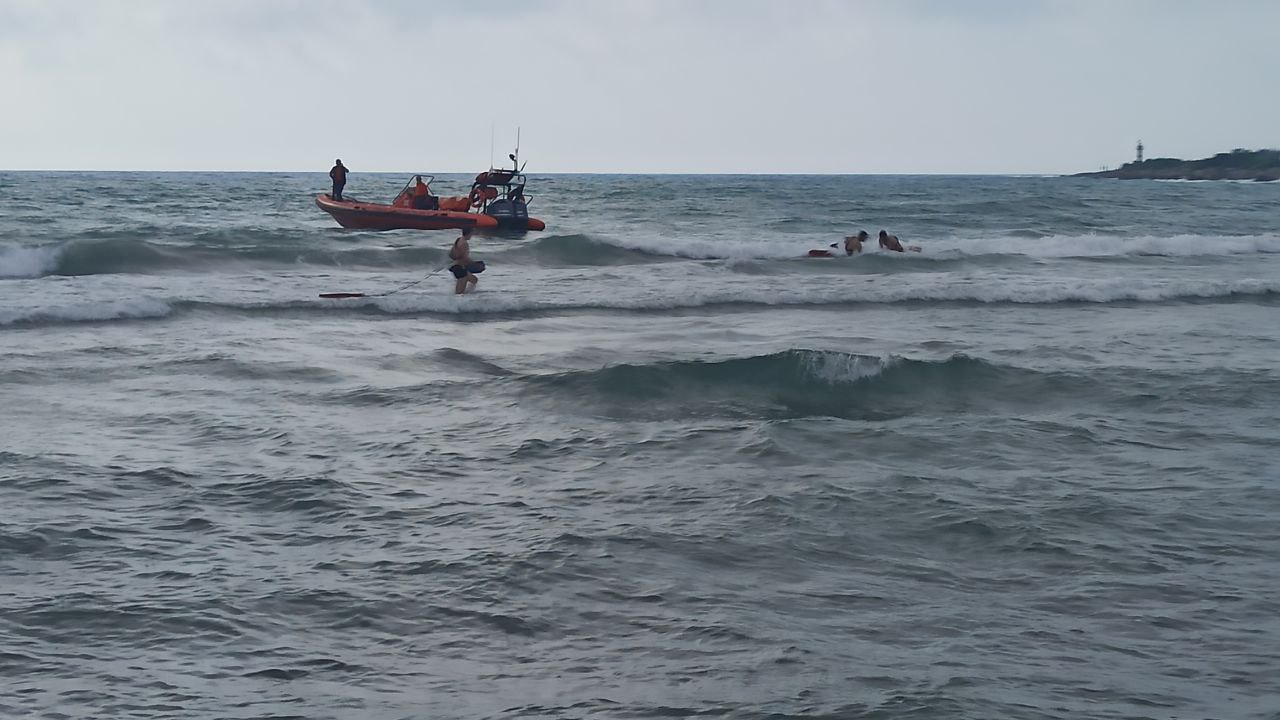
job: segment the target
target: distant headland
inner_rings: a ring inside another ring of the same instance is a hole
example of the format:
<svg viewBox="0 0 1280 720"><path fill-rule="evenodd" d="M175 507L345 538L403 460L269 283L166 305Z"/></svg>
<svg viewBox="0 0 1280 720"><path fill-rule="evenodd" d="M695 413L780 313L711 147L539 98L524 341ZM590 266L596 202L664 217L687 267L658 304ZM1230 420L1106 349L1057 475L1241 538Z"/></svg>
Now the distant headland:
<svg viewBox="0 0 1280 720"><path fill-rule="evenodd" d="M1140 143L1136 161L1123 164L1119 169L1074 174L1074 177L1133 179L1231 180L1280 181L1280 150L1269 149L1259 150L1235 149L1228 153L1220 153L1209 158L1188 161L1176 158L1155 158L1142 160Z"/></svg>

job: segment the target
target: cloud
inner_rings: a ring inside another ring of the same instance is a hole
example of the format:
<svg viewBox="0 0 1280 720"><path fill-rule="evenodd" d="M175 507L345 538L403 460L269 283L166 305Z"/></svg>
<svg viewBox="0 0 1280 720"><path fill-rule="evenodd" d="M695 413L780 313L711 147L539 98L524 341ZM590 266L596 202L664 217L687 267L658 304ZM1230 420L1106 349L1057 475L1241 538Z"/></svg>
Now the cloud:
<svg viewBox="0 0 1280 720"><path fill-rule="evenodd" d="M1271 37L1280 6L1244 0L1225 5L1181 2L892 1L846 2L575 0L447 4L405 0L353 3L330 0L97 0L0 0L0 90L11 109L0 117L0 133L16 139L2 163L19 168L297 169L317 167L340 155L355 169L471 171L489 162L490 128L496 128L499 158L521 126L524 157L542 171L881 172L1067 172L1123 162L1140 135L1155 154L1194 156L1239 146L1275 145L1273 123L1280 101L1262 88L1280 67L1280 52Z"/></svg>

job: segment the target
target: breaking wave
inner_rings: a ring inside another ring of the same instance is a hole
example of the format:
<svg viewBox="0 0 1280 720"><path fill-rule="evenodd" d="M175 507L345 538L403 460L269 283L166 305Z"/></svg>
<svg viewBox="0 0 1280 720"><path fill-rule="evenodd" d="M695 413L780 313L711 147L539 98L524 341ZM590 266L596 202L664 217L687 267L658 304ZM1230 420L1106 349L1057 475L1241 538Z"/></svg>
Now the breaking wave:
<svg viewBox="0 0 1280 720"><path fill-rule="evenodd" d="M668 416L793 417L827 416L851 419L882 420L928 412L953 413L1004 405L1043 406L1054 397L1068 398L1082 391L1080 378L1017 368L960 355L937 361L874 357L844 352L795 349L777 353L715 361L679 361L633 365L625 364L594 370L574 371L525 379L532 389L609 416L646 417Z"/></svg>
<svg viewBox="0 0 1280 720"><path fill-rule="evenodd" d="M601 266L645 263L661 259L662 255L610 243L588 235L555 235L544 237L516 246L489 251L488 255L506 260L552 267Z"/></svg>
<svg viewBox="0 0 1280 720"><path fill-rule="evenodd" d="M344 247L323 241L255 244L251 237L242 244L172 244L120 237L95 239L82 239L60 244L0 247L0 278L29 278L49 276L78 276L121 273L144 274L176 271L197 272L215 272L230 266L252 266L273 267L301 265L379 269L438 265L447 258L447 247L423 246L378 246Z"/></svg>
<svg viewBox="0 0 1280 720"><path fill-rule="evenodd" d="M124 273L213 272L228 266L311 266L379 269L428 267L446 262L450 235L441 233L426 238L419 234L327 233L305 230L224 230L146 239L120 231L93 231L63 243L0 246L0 278L31 278L52 275L74 276ZM1224 236L1125 237L1069 236L954 238L912 238L910 243L923 245L924 253L902 255L872 250L840 261L854 261L861 267L899 267L885 262L1002 264L1024 258L1089 258L1119 260L1147 257L1200 257L1280 254L1280 235ZM807 241L776 236L734 241L671 237L613 238L575 233L516 240L482 237L476 244L476 255L510 263L548 267L580 267L629 265L678 260L789 261L806 262L808 249L828 249L825 240Z"/></svg>

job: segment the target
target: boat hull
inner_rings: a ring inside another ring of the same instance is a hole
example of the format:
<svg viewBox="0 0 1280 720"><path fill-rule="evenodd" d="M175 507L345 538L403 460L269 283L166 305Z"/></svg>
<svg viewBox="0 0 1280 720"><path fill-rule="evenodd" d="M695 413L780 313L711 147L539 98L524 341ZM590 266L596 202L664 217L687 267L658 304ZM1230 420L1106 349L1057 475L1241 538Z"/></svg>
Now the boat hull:
<svg viewBox="0 0 1280 720"><path fill-rule="evenodd" d="M318 207L333 217L336 222L344 228L381 230L410 229L430 230L451 229L496 229L503 225L510 229L510 225L490 215L458 211L417 209L355 200L335 200L327 193L316 196L315 202ZM546 224L535 218L528 218L524 230L542 230Z"/></svg>

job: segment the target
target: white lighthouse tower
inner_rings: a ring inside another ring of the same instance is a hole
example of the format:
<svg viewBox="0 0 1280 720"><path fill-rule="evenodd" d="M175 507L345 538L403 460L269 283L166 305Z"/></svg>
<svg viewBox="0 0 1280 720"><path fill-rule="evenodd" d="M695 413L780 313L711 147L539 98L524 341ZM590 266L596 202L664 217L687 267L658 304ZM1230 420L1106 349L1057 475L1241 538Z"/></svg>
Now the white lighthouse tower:
<svg viewBox="0 0 1280 720"><path fill-rule="evenodd" d="M1141 140L1139 140L1136 147L1136 163L1139 164L1143 163L1143 151L1144 149Z"/></svg>

